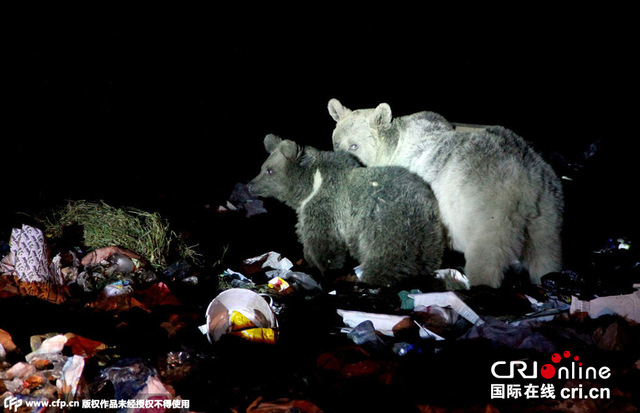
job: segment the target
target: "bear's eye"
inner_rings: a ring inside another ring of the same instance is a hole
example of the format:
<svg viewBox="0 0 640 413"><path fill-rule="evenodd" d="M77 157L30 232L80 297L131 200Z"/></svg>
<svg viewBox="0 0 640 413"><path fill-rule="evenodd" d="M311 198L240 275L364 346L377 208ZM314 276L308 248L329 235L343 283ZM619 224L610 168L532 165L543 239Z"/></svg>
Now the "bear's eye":
<svg viewBox="0 0 640 413"><path fill-rule="evenodd" d="M266 171L267 174L270 175L274 173L272 172L274 172L272 168L267 168Z"/></svg>
<svg viewBox="0 0 640 413"><path fill-rule="evenodd" d="M349 147L349 150L353 151L357 150L358 146L358 145L354 143L355 144L351 144Z"/></svg>

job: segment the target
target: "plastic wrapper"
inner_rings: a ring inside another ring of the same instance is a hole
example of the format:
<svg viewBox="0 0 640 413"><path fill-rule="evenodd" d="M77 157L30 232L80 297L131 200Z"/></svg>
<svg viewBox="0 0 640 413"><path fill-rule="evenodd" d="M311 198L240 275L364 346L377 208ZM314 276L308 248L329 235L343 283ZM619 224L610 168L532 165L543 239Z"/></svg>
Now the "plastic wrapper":
<svg viewBox="0 0 640 413"><path fill-rule="evenodd" d="M12 380L15 378L25 379L36 371L36 368L30 364L25 362L18 362L6 371L2 373L1 377L5 380Z"/></svg>
<svg viewBox="0 0 640 413"><path fill-rule="evenodd" d="M323 290L319 283L314 280L311 276L303 272L287 271L284 275L280 276L283 278L295 287L302 289L308 292L318 292Z"/></svg>
<svg viewBox="0 0 640 413"><path fill-rule="evenodd" d="M261 255L243 260L243 264L242 271L247 274L251 274L259 271L265 268L270 268L278 270L289 270L293 267L293 263L289 259L276 252L272 251Z"/></svg>
<svg viewBox="0 0 640 413"><path fill-rule="evenodd" d="M234 271L230 269L226 269L223 273L219 275L221 282L224 282L232 288L251 288L255 287L255 283L250 279L238 272Z"/></svg>
<svg viewBox="0 0 640 413"><path fill-rule="evenodd" d="M269 289L270 288L277 291L278 292L282 293L290 290L291 287L287 281L280 277L276 277L272 279L268 282Z"/></svg>
<svg viewBox="0 0 640 413"><path fill-rule="evenodd" d="M160 282L151 285L150 287L144 290L134 291L133 294L143 305L149 308L168 305L175 306L182 304L173 294L165 283Z"/></svg>
<svg viewBox="0 0 640 413"><path fill-rule="evenodd" d="M96 387L100 389L104 386L107 381L112 383L114 391L114 397L119 400L133 399L146 387L149 376L156 375L155 369L149 367L144 364L141 359L133 358L135 359L124 359L119 361L111 366L101 370L101 375L98 383Z"/></svg>
<svg viewBox="0 0 640 413"><path fill-rule="evenodd" d="M365 320L352 329L347 335L355 344L374 348L378 348L384 345L384 343L377 334L374 326L371 320Z"/></svg>
<svg viewBox="0 0 640 413"><path fill-rule="evenodd" d="M65 346L69 347L74 355L90 358L99 352L105 350L108 346L104 343L97 341L71 333L68 333L64 335L67 339Z"/></svg>
<svg viewBox="0 0 640 413"><path fill-rule="evenodd" d="M167 389L158 377L157 375L148 375L145 385L136 395L135 399L150 400L168 400L172 399L172 395Z"/></svg>
<svg viewBox="0 0 640 413"><path fill-rule="evenodd" d="M62 369L62 377L57 382L57 386L60 390L65 401L72 400L75 396L78 386L85 364L84 358L81 356L75 355L69 358Z"/></svg>
<svg viewBox="0 0 640 413"><path fill-rule="evenodd" d="M41 358L45 355L59 353L62 351L67 341L67 337L63 335L55 335L55 336L48 338L41 343L39 347L32 352L26 355L27 362L29 362L35 358Z"/></svg>
<svg viewBox="0 0 640 413"><path fill-rule="evenodd" d="M551 296L555 296L569 303L571 296L578 296L583 298L592 297L588 283L583 275L569 270L563 270L565 271L551 273L544 275L541 280L542 286L548 291Z"/></svg>

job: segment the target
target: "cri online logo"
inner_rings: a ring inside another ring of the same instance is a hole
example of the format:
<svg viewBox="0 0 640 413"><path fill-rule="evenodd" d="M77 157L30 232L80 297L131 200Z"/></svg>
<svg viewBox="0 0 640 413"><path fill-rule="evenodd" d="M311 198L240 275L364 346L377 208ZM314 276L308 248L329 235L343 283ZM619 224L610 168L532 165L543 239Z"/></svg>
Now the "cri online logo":
<svg viewBox="0 0 640 413"><path fill-rule="evenodd" d="M599 368L591 367L583 368L583 364L580 360L579 356L575 355L572 358L570 351L565 351L561 354L555 352L551 357L551 363L545 364L539 370L540 376L545 379L550 379L554 378L561 379L608 379L611 375L610 368L605 366ZM538 379L538 365L537 361L533 361L531 367L524 360L514 360L509 362L503 361L499 361L494 363L491 368L491 372L495 378L506 379L510 379L515 377L516 371L522 378L531 379ZM569 366L564 365L556 368L564 359L570 362Z"/></svg>

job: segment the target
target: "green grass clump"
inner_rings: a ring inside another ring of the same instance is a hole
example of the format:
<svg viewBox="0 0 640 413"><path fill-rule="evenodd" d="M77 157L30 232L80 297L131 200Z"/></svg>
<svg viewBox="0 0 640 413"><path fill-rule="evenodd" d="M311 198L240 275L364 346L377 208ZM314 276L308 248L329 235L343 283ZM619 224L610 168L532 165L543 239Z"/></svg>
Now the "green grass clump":
<svg viewBox="0 0 640 413"><path fill-rule="evenodd" d="M113 207L103 202L70 201L66 207L53 212L53 216L47 219L47 232L55 237L61 237L66 226L78 225L83 228L84 243L88 248L93 249L109 246L116 246L128 249L142 256L155 268L165 268L172 245L181 258L197 261L197 254L192 247L188 246L170 229L169 222L165 220L157 213L153 213L133 208L122 209Z"/></svg>

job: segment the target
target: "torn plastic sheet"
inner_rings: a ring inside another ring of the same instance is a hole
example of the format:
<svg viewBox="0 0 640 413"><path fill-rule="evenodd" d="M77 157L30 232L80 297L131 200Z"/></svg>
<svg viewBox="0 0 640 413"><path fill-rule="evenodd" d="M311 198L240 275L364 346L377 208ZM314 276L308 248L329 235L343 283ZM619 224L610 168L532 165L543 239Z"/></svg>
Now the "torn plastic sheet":
<svg viewBox="0 0 640 413"><path fill-rule="evenodd" d="M26 355L25 358L27 362L31 362L34 358L38 358L43 355L57 353L61 353L68 339L63 335L59 334L42 341L39 347L32 352Z"/></svg>
<svg viewBox="0 0 640 413"><path fill-rule="evenodd" d="M157 374L155 369L146 365L141 358L134 358L130 359L121 359L112 365L101 370L100 378L93 385L100 390L105 385L107 381L113 386L115 399L121 400L134 399L147 384L148 377Z"/></svg>
<svg viewBox="0 0 640 413"><path fill-rule="evenodd" d="M154 374L150 374L147 378L146 382L143 388L136 394L135 399L140 400L168 400L172 399L171 393L167 389L158 377L158 376Z"/></svg>
<svg viewBox="0 0 640 413"><path fill-rule="evenodd" d="M362 346L367 346L373 348L381 348L384 344L384 343L377 334L376 330L371 320L365 320L353 328L347 333L347 337L351 339L355 344Z"/></svg>
<svg viewBox="0 0 640 413"><path fill-rule="evenodd" d="M551 298L544 302L541 302L534 298L526 294L524 296L531 304L531 306L534 311L526 314L513 322L517 322L528 319L538 319L541 321L552 321L557 315L569 310L570 305L559 299Z"/></svg>
<svg viewBox="0 0 640 413"><path fill-rule="evenodd" d="M266 272L267 277L272 278L270 279L279 277L286 281L296 289L301 289L307 292L317 292L322 291L322 287L309 275L305 273L301 272L279 269L281 270L272 270Z"/></svg>
<svg viewBox="0 0 640 413"><path fill-rule="evenodd" d="M361 323L368 320L372 322L375 330L386 336L393 337L394 331L414 326L409 316L390 315L386 314L371 313L338 309L337 313L343 318L343 322L351 328L355 328Z"/></svg>
<svg viewBox="0 0 640 413"><path fill-rule="evenodd" d="M408 296L414 300L414 304L416 307L421 306L428 307L434 305L441 307L450 307L458 313L472 324L482 324L483 322L481 318L467 305L453 292L450 291L446 292L439 292L416 294L409 294Z"/></svg>
<svg viewBox="0 0 640 413"><path fill-rule="evenodd" d="M65 400L73 400L76 394L79 381L81 379L85 364L85 359L81 356L75 355L67 359L67 361L62 369L62 377L58 379L56 385L60 389Z"/></svg>
<svg viewBox="0 0 640 413"><path fill-rule="evenodd" d="M556 351L556 344L546 337L539 331L544 322L538 319L529 319L514 323L507 323L492 317L487 317L486 322L475 324L458 340L468 340L483 339L489 341L495 346L499 346L512 349L526 349L535 350L541 352L551 352Z"/></svg>
<svg viewBox="0 0 640 413"><path fill-rule="evenodd" d="M242 263L247 266L251 266L261 264L259 268L270 268L278 270L280 269L285 270L289 270L293 267L293 263L288 259L284 257L279 253L272 251L255 257L246 259Z"/></svg>
<svg viewBox="0 0 640 413"><path fill-rule="evenodd" d="M251 288L255 286L255 283L244 275L238 272L234 271L230 269L227 269L219 276L229 282L230 286L234 288Z"/></svg>
<svg viewBox="0 0 640 413"><path fill-rule="evenodd" d="M582 313L586 313L592 318L597 318L604 315L617 315L622 317L629 321L640 323L640 289L637 289L634 293L624 295L608 296L596 298L590 301L583 301L574 296L571 301L570 314ZM639 285L634 285L634 287L640 288Z"/></svg>

